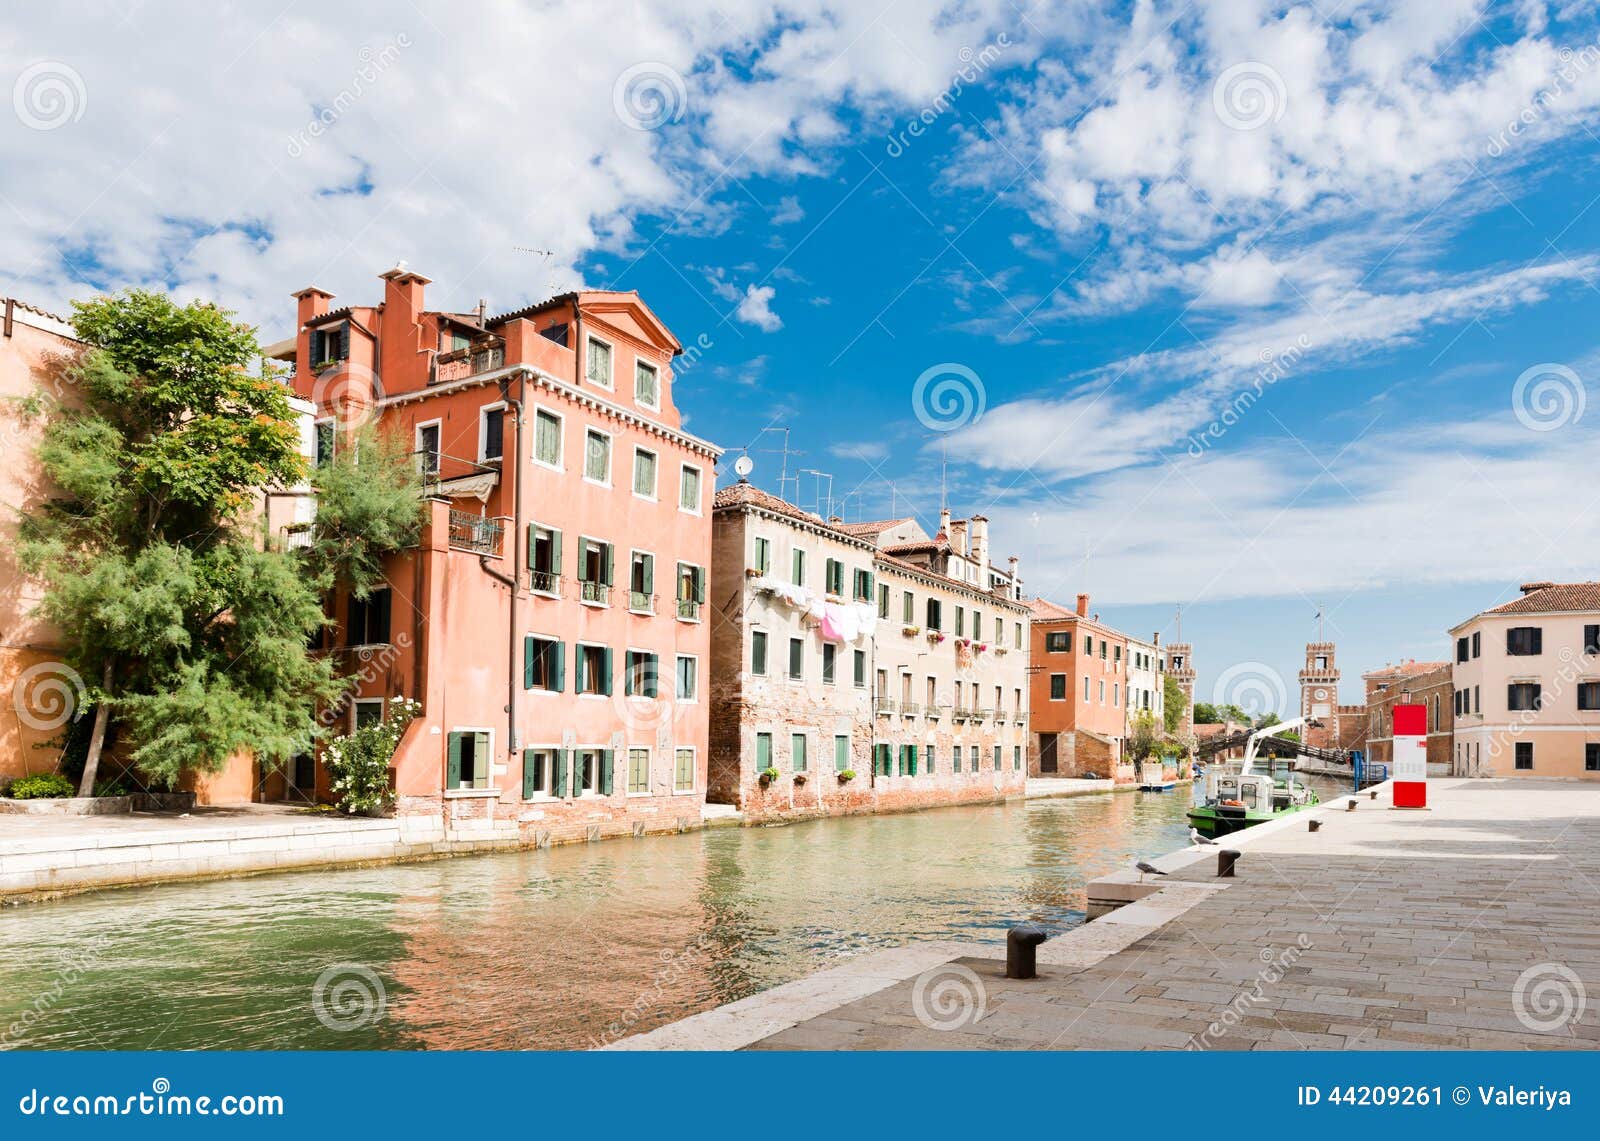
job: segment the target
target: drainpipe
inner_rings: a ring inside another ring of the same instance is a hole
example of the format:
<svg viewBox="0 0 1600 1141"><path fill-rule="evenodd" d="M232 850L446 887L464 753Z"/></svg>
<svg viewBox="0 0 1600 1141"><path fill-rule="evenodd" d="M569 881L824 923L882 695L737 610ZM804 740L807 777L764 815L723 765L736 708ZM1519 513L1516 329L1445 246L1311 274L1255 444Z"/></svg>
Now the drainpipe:
<svg viewBox="0 0 1600 1141"><path fill-rule="evenodd" d="M523 440L523 409L527 371L519 371L517 375L519 395L514 400L509 395L510 377L503 379L500 384L502 400L514 413L514 461L511 468L515 482L513 486L513 520L512 533L506 547L509 553L512 573L508 576L491 566L488 555L480 555L480 566L492 578L507 585L510 591L508 629L507 726L507 755L514 755L517 745L517 677L519 629L517 620L520 567L520 540L522 532L522 473L520 463ZM507 467L502 456L502 472Z"/></svg>

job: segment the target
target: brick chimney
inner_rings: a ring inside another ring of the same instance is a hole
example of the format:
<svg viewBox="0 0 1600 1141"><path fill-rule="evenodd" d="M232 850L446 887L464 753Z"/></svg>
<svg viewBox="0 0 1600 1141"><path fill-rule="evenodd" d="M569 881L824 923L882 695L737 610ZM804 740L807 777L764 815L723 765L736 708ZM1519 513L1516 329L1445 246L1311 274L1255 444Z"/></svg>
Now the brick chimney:
<svg viewBox="0 0 1600 1141"><path fill-rule="evenodd" d="M1088 617L1090 596L1089 594L1079 592L1076 597L1076 612L1079 617Z"/></svg>
<svg viewBox="0 0 1600 1141"><path fill-rule="evenodd" d="M990 554L988 523L986 516L976 515L970 519L970 544L972 557L979 567L979 585L981 589L987 589L989 584Z"/></svg>
<svg viewBox="0 0 1600 1141"><path fill-rule="evenodd" d="M425 311L424 292L430 280L409 270L402 260L392 269L379 276L385 283L382 317L378 330L379 338L377 369L388 392L400 388L416 369L419 356L424 350L437 348L437 344L423 345L421 315Z"/></svg>
<svg viewBox="0 0 1600 1141"><path fill-rule="evenodd" d="M1521 584L1520 589L1523 595L1527 595L1540 590L1552 588L1556 585L1554 582L1546 581L1535 581Z"/></svg>
<svg viewBox="0 0 1600 1141"><path fill-rule="evenodd" d="M334 295L313 285L311 285L291 295L297 302L297 326L296 371L298 376L303 378L309 375L311 361L309 359L309 335L305 328L306 324L328 312Z"/></svg>
<svg viewBox="0 0 1600 1141"><path fill-rule="evenodd" d="M948 537L951 529L951 513L947 507L941 509L940 515L939 530Z"/></svg>
<svg viewBox="0 0 1600 1141"><path fill-rule="evenodd" d="M948 533L951 547L956 554L963 556L968 554L967 520L952 520L948 526Z"/></svg>

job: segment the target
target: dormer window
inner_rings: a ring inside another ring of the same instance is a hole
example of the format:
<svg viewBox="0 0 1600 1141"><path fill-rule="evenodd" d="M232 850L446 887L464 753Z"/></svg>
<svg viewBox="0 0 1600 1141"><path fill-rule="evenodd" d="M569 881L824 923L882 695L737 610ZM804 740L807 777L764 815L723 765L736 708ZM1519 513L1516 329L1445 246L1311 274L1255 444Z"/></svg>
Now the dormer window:
<svg viewBox="0 0 1600 1141"><path fill-rule="evenodd" d="M349 354L348 322L312 330L310 334L310 362L314 369L332 362L347 359Z"/></svg>
<svg viewBox="0 0 1600 1141"><path fill-rule="evenodd" d="M636 362L635 401L641 405L653 409L659 407L659 376L655 366L643 361Z"/></svg>

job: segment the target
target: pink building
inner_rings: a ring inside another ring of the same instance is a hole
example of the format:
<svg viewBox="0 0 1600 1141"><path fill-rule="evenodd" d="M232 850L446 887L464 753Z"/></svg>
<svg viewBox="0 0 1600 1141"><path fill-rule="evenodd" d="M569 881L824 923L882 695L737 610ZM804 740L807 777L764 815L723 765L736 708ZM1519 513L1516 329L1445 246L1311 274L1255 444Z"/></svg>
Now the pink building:
<svg viewBox="0 0 1600 1141"><path fill-rule="evenodd" d="M294 390L316 403L318 456L345 445L352 431L373 420L412 443L433 496L421 544L387 559L384 588L365 601L339 596L327 651L344 656L361 681L355 700L332 716L337 729L382 716L395 698L416 698L423 710L402 741L393 765L400 814L444 814L446 825L520 834L534 843L680 828L699 822L705 789L707 720L702 692L710 648L704 605L711 544L710 500L718 449L682 431L671 368L681 344L634 292L579 291L498 316L426 309L426 279L401 267L383 274L383 298L377 305L330 308L331 295L312 286L297 294L299 334L277 354L295 362ZM328 798L327 774L308 756L287 774L279 795Z"/></svg>
<svg viewBox="0 0 1600 1141"><path fill-rule="evenodd" d="M1600 780L1600 583L1524 583L1521 597L1478 614L1451 629L1454 732L1450 759L1456 774L1471 776L1521 776Z"/></svg>

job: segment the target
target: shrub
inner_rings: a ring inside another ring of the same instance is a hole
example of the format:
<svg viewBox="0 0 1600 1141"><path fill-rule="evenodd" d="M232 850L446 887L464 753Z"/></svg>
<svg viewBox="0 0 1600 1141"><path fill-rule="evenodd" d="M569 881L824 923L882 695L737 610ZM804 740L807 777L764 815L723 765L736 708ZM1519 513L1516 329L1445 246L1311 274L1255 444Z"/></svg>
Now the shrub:
<svg viewBox="0 0 1600 1141"><path fill-rule="evenodd" d="M70 780L58 773L48 773L16 778L11 784L8 795L18 800L53 798L66 798L74 796L76 790Z"/></svg>
<svg viewBox="0 0 1600 1141"><path fill-rule="evenodd" d="M121 776L98 779L94 787L93 796L98 797L124 797L130 795L134 791Z"/></svg>
<svg viewBox="0 0 1600 1141"><path fill-rule="evenodd" d="M840 782L844 783L855 779L856 773L851 769L840 770L837 775Z"/></svg>
<svg viewBox="0 0 1600 1141"><path fill-rule="evenodd" d="M389 764L407 725L421 712L420 703L408 698L390 702L388 716L382 721L358 728L351 734L330 740L325 748L324 761L330 774L332 791L337 795L339 808L348 814L378 814L388 809L394 800L389 780Z"/></svg>
<svg viewBox="0 0 1600 1141"><path fill-rule="evenodd" d="M759 772L758 779L762 785L766 785L770 784L778 779L780 775L779 771L774 767L769 767Z"/></svg>

